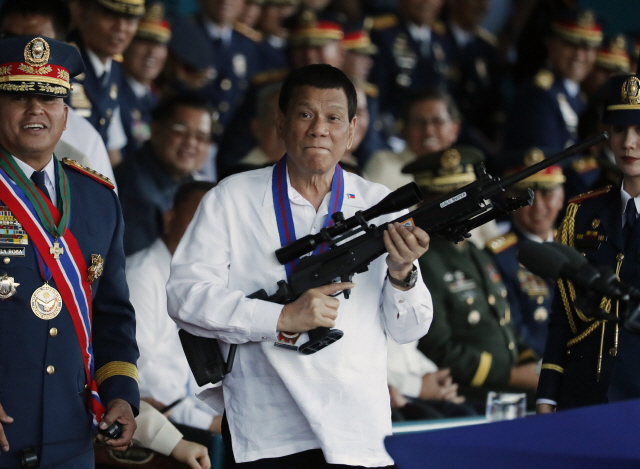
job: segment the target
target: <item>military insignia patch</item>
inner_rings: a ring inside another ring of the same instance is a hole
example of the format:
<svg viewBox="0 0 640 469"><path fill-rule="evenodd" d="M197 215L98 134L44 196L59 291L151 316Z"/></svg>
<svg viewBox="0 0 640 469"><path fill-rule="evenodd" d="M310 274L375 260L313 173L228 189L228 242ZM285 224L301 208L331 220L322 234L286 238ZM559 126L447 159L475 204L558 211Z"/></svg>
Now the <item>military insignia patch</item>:
<svg viewBox="0 0 640 469"><path fill-rule="evenodd" d="M8 277L6 273L0 278L0 299L5 300L11 297L16 294L16 289L20 284L15 282L13 277Z"/></svg>
<svg viewBox="0 0 640 469"><path fill-rule="evenodd" d="M20 223L9 210L8 207L0 205L0 244L23 245L28 245L28 236Z"/></svg>
<svg viewBox="0 0 640 469"><path fill-rule="evenodd" d="M626 104L640 104L640 81L636 76L632 76L623 83L621 93L623 102Z"/></svg>
<svg viewBox="0 0 640 469"><path fill-rule="evenodd" d="M92 265L88 269L88 277L87 279L90 284L92 284L102 275L103 271L104 260L102 259L101 255L97 254L91 254L92 261Z"/></svg>
<svg viewBox="0 0 640 469"><path fill-rule="evenodd" d="M50 56L50 49L48 44L42 37L37 37L28 42L24 50L24 58L27 63L34 66L41 66L47 64Z"/></svg>

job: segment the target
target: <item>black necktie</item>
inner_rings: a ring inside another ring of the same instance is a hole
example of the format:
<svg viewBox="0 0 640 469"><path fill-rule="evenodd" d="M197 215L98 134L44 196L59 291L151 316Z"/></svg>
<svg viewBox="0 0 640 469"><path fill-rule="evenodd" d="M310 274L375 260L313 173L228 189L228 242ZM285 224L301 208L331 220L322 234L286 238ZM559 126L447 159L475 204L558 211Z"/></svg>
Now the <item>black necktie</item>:
<svg viewBox="0 0 640 469"><path fill-rule="evenodd" d="M35 185L43 194L45 196L51 201L52 201L48 190L45 184L45 171L34 171L31 176L31 180L33 181Z"/></svg>
<svg viewBox="0 0 640 469"><path fill-rule="evenodd" d="M625 225L623 230L625 245L628 244L634 232L634 227L636 223L637 209L633 198L628 200L625 210Z"/></svg>

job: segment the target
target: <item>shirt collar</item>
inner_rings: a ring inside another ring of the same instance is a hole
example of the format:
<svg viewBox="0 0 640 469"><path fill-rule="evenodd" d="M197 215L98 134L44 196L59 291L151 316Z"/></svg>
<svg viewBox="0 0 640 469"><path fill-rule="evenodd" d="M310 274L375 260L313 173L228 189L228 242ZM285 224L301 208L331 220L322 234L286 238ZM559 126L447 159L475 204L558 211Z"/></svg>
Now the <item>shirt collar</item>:
<svg viewBox="0 0 640 469"><path fill-rule="evenodd" d="M622 211L621 209L622 217L622 221L624 224L625 219L625 215L626 207L628 200L632 198L631 197L624 189L624 182L623 180L622 185L620 191L621 195ZM638 209L640 205L640 196L633 199L636 207L636 212L638 212Z"/></svg>
<svg viewBox="0 0 640 469"><path fill-rule="evenodd" d="M288 44L287 43L286 39L278 36L273 35L269 35L266 39L269 44L273 47L278 49L284 47Z"/></svg>
<svg viewBox="0 0 640 469"><path fill-rule="evenodd" d="M418 42L425 42L429 43L431 40L431 29L427 26L419 26L415 24L410 22L411 23L407 23L407 27L413 39Z"/></svg>
<svg viewBox="0 0 640 469"><path fill-rule="evenodd" d="M205 27L207 32L212 39L221 39L225 45L229 45L231 41L232 31L232 27L225 25L226 26L221 26L214 23L209 20L205 20Z"/></svg>
<svg viewBox="0 0 640 469"><path fill-rule="evenodd" d="M152 91L147 87L133 78L132 76L126 74L125 78L127 82L130 86L137 98L142 99Z"/></svg>
<svg viewBox="0 0 640 469"><path fill-rule="evenodd" d="M474 35L472 32L466 31L459 27L455 22L450 22L450 28L454 37L456 44L461 47L465 47L468 44L474 39Z"/></svg>
<svg viewBox="0 0 640 469"><path fill-rule="evenodd" d="M112 58L107 59L106 63L103 63L100 59L91 49L87 48L86 50L88 57L95 72L96 77L100 78L105 72L110 74L112 63Z"/></svg>
<svg viewBox="0 0 640 469"><path fill-rule="evenodd" d="M575 98L578 94L580 90L580 85L577 83L573 81L568 79L564 79L563 82L565 88L568 94L573 98Z"/></svg>
<svg viewBox="0 0 640 469"><path fill-rule="evenodd" d="M529 232L520 225L514 222L514 224L525 238L534 242L540 243L545 242L554 242L553 230L550 231L546 239L544 239L534 234Z"/></svg>

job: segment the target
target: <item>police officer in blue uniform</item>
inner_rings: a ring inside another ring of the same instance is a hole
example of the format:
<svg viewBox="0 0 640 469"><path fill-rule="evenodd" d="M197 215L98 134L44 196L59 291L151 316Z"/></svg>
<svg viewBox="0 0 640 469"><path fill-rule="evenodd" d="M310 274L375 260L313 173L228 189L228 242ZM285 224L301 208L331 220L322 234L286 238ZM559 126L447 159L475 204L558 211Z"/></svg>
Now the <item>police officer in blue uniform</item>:
<svg viewBox="0 0 640 469"><path fill-rule="evenodd" d="M539 356L543 354L547 336L548 322L556 281L542 279L529 271L518 262L517 253L523 241L530 240L538 242L554 241L553 226L564 204L563 184L565 180L561 167L554 165L512 186L511 195L515 196L529 188L534 191L534 200L532 205L523 207L512 214L512 226L508 233L488 241L486 247L492 254L507 289L507 296L510 306L512 324L522 338ZM545 156L542 150L535 148L524 153L524 164L511 168L508 175L543 160Z"/></svg>
<svg viewBox="0 0 640 469"><path fill-rule="evenodd" d="M74 78L74 85L67 99L67 103L90 122L100 133L110 151L110 156L114 165L120 160L119 150L126 145L126 137L123 132L118 103L118 96L122 86L121 55L129 44L136 30L139 17L144 14L144 0L82 0L79 4L79 13L78 30L69 35L69 42L78 47L86 67L85 72Z"/></svg>
<svg viewBox="0 0 640 469"><path fill-rule="evenodd" d="M40 467L89 469L94 466L92 424L103 429L117 420L122 427L122 436L105 443L113 449L126 450L136 426L134 419L139 403L136 362L138 354L135 338L135 318L124 274L125 259L122 244L123 223L118 200L111 183L100 175L70 160L60 163L53 156L53 150L65 126L67 109L63 101L70 89L69 79L85 70L80 55L75 47L48 38L30 36L0 40L0 72L5 79L0 84L0 224L0 271L0 468L22 468L20 458Z"/></svg>
<svg viewBox="0 0 640 469"><path fill-rule="evenodd" d="M215 78L200 91L211 102L215 109L213 113L214 123L213 133L214 139L219 140L224 130L242 101L253 75L258 71L260 62L258 54L258 38L246 36L246 28L238 29L234 25L242 10L242 2L221 2L217 0L200 0L203 15L198 18L197 26L205 32L208 38L208 44L194 44L195 49L209 47L214 53Z"/></svg>
<svg viewBox="0 0 640 469"><path fill-rule="evenodd" d="M578 117L587 105L585 99L580 92L580 84L592 69L595 60L596 50L602 40L602 33L591 11L569 13L553 22L552 33L547 42L549 68L541 69L530 82L524 83L517 92L507 112L504 147L507 152L521 150L536 146L554 151L560 151L577 140ZM504 170L513 165L504 159L498 163L498 169ZM562 167L570 165L570 160L563 160Z"/></svg>
<svg viewBox="0 0 640 469"><path fill-rule="evenodd" d="M375 19L371 33L371 40L380 48L371 75L371 79L380 91L380 108L382 113L395 120L400 117L405 100L411 91L429 86L446 88L452 51L452 45L444 34L445 30L442 24L436 22L442 2L438 0L424 0L420 1L398 0L398 7L400 16L386 15Z"/></svg>
<svg viewBox="0 0 640 469"><path fill-rule="evenodd" d="M561 279L555 296L537 396L537 411L542 414L550 411L640 397L640 337L629 332L621 324L588 316L574 306L577 293L571 283ZM640 288L640 264L638 260L640 249L640 225L637 221L640 193L640 136L637 130L640 123L640 79L637 74L612 77L609 82L609 95L602 121L608 126L610 147L623 176L621 187L610 186L581 195L571 200L564 220L559 230L558 240L580 251L592 265L612 267L622 282ZM622 315L621 306L615 301L597 298L596 305L615 315Z"/></svg>
<svg viewBox="0 0 640 469"><path fill-rule="evenodd" d="M119 97L120 113L124 130L127 138L127 145L122 151L123 160L135 153L150 136L151 113L158 101L158 96L153 87L153 83L164 66L168 52L167 45L171 37L171 31L168 21L164 20L164 10L161 4L148 5L144 18L140 20L135 36L123 56L124 79Z"/></svg>

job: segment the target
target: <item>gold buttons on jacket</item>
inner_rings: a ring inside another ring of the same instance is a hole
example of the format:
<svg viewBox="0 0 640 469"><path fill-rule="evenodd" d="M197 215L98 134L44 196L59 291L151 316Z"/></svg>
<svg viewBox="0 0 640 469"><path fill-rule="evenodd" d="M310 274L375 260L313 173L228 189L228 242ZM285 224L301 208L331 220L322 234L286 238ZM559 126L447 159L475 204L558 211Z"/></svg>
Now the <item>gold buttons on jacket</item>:
<svg viewBox="0 0 640 469"><path fill-rule="evenodd" d="M515 349L515 345L514 342L510 342L508 346L509 350L513 350Z"/></svg>
<svg viewBox="0 0 640 469"><path fill-rule="evenodd" d="M52 327L49 332L49 335L52 337L56 337L58 333L58 332L57 328L53 327Z"/></svg>
<svg viewBox="0 0 640 469"><path fill-rule="evenodd" d="M51 375L54 374L55 370L54 366L49 365L51 366L47 366L46 370L47 374Z"/></svg>
<svg viewBox="0 0 640 469"><path fill-rule="evenodd" d="M10 259L9 257L5 257L3 260L4 264L8 264L10 263Z"/></svg>
<svg viewBox="0 0 640 469"><path fill-rule="evenodd" d="M496 301L496 300L495 296L491 294L491 295L488 296L488 302L491 306L495 305Z"/></svg>

